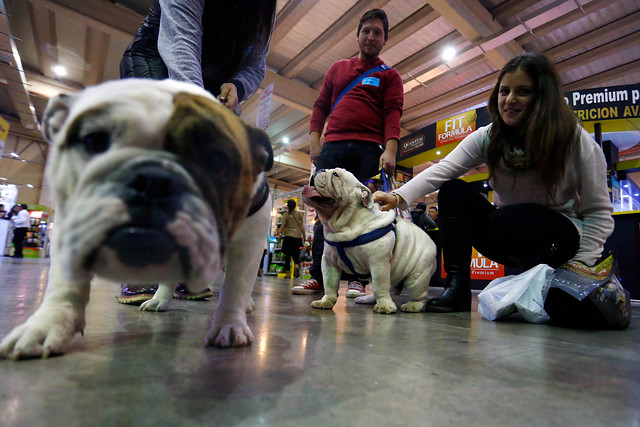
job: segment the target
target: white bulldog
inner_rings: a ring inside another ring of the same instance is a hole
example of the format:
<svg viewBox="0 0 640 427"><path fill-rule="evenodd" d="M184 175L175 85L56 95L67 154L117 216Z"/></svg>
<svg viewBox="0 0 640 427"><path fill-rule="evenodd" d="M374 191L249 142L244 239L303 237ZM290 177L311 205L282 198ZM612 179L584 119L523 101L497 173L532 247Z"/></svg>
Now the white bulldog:
<svg viewBox="0 0 640 427"><path fill-rule="evenodd" d="M371 276L373 294L356 298L355 303L370 304L375 302L374 311L380 313L395 313L397 308L390 295L390 287L405 288L412 300L401 306L401 310L407 312L420 312L425 306L430 279L436 268L436 246L426 233L409 221L395 217L395 211L381 211L378 204L374 203L371 191L357 180L354 175L343 169L338 168L321 171L315 174L302 192L305 203L315 208L324 228L325 245L322 260L322 269L325 294L321 300L313 301L312 307L330 309L336 304L341 272L353 273L352 268L361 276ZM344 252L341 257L340 246Z"/></svg>
<svg viewBox="0 0 640 427"><path fill-rule="evenodd" d="M106 83L69 96L61 95L50 100L43 118L43 136L53 144L46 173L56 201L56 219L52 243L49 281L42 305L24 324L15 328L0 344L0 356L16 359L63 353L76 332L83 332L91 278L96 275L122 283L161 283L154 297L141 306L142 310L163 311L168 309L177 282L184 283L190 291L199 291L212 284L226 256L226 274L211 327L206 336L206 344L224 347L250 345L254 336L247 325L246 312L252 308L251 294L270 220L269 190L263 172L272 166L273 155L269 139L263 131L247 125L207 92L193 85L167 80L128 79Z"/></svg>

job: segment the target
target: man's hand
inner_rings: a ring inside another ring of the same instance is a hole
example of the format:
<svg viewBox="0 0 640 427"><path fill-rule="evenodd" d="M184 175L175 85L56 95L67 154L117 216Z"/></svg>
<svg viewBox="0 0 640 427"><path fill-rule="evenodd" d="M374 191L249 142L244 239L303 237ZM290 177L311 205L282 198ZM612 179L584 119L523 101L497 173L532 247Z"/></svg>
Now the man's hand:
<svg viewBox="0 0 640 427"><path fill-rule="evenodd" d="M394 175L396 164L397 143L398 141L394 138L387 140L385 150L381 156L379 162L379 169L384 169L389 176L393 177Z"/></svg>
<svg viewBox="0 0 640 427"><path fill-rule="evenodd" d="M380 191L376 191L373 195L374 201L380 204L380 209L383 211L387 211L396 208L398 199L394 194L392 194Z"/></svg>
<svg viewBox="0 0 640 427"><path fill-rule="evenodd" d="M223 83L221 86L221 91L217 98L223 105L232 110L233 110L237 107L239 102L238 97L237 90L236 86L232 83Z"/></svg>
<svg viewBox="0 0 640 427"><path fill-rule="evenodd" d="M309 135L310 151L310 157L311 161L314 165L320 153L322 146L320 139L320 133L316 131L312 131Z"/></svg>

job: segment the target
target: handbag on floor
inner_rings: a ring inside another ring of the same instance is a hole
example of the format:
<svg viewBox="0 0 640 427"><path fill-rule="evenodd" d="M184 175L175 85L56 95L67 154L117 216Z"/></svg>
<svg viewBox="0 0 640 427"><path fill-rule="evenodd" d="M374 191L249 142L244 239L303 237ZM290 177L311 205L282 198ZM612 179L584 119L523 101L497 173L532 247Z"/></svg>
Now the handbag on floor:
<svg viewBox="0 0 640 427"><path fill-rule="evenodd" d="M628 327L632 316L629 292L624 289L617 275L616 261L612 254L606 254L592 268L578 262L567 263L556 269L550 281L544 308L551 318L553 323L568 327L585 328L623 329Z"/></svg>

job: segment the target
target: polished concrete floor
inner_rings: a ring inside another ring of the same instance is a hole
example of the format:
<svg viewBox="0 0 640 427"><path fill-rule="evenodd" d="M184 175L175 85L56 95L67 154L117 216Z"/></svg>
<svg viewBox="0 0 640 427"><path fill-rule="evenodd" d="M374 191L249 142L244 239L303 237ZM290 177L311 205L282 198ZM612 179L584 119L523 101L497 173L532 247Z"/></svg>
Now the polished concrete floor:
<svg viewBox="0 0 640 427"><path fill-rule="evenodd" d="M253 290L257 308L249 320L256 339L251 347L231 349L203 348L203 338L218 295L208 302L176 301L167 313L139 312L136 307L117 304L114 297L119 290L118 284L97 281L93 284L84 337L76 335L67 354L47 360L0 361L0 426L263 426L640 426L640 307L635 306L636 313L629 329L622 331L587 331L524 323L516 317L504 322L487 322L474 313L374 315L370 306L359 306L341 296L333 311L312 309L310 303L316 296L291 296L289 280L259 277ZM0 263L0 337L29 316L42 299L48 272L48 260L1 258Z"/></svg>

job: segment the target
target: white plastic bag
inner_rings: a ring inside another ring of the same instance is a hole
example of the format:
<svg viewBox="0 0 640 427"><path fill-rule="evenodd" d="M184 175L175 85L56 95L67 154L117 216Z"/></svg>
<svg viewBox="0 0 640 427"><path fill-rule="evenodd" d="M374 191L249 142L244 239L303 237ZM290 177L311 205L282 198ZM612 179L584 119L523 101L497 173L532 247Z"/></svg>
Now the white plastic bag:
<svg viewBox="0 0 640 427"><path fill-rule="evenodd" d="M541 323L551 320L544 309L544 302L548 288L548 281L554 272L553 268L545 264L541 264L518 275L511 275L493 280L478 296L479 301L478 310L480 316L488 320L496 320L518 311L530 323Z"/></svg>

